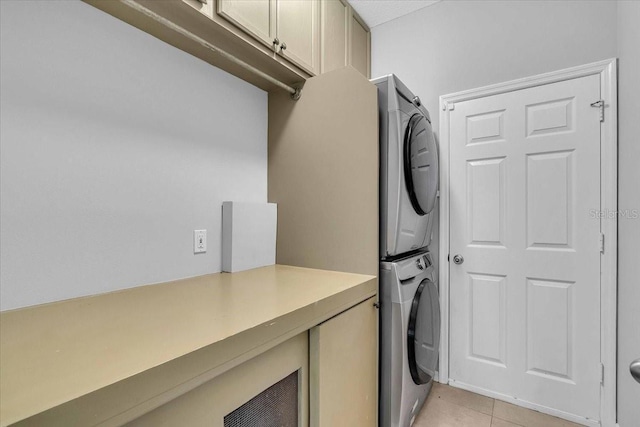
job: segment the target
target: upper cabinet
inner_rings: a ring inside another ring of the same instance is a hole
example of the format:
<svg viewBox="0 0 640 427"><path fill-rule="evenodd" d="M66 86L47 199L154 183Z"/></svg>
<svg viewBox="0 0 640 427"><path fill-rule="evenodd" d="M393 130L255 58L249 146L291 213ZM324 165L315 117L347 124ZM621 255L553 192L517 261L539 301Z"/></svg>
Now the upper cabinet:
<svg viewBox="0 0 640 427"><path fill-rule="evenodd" d="M217 5L217 13L221 16L233 23L257 39L261 41L267 46L271 46L276 36L276 0L218 0Z"/></svg>
<svg viewBox="0 0 640 427"><path fill-rule="evenodd" d="M277 36L279 43L279 51L281 55L313 74L319 74L320 52L319 27L320 2L315 0L276 0L277 6Z"/></svg>
<svg viewBox="0 0 640 427"><path fill-rule="evenodd" d="M370 33L369 29L345 0L321 0L321 73L328 72L345 66L350 65L370 79Z"/></svg>
<svg viewBox="0 0 640 427"><path fill-rule="evenodd" d="M173 0L169 1L131 0L143 7L231 55L286 84L295 86L310 77L350 65L369 78L370 74L370 36L368 28L345 0ZM249 71L225 55L216 54L214 49L208 49L199 41L189 38L158 23L148 14L135 11L125 3L111 0L83 0L143 30L168 43L265 90L270 91L278 87L264 78Z"/></svg>
<svg viewBox="0 0 640 427"><path fill-rule="evenodd" d="M218 0L217 7L217 13L234 24L241 29L273 49L276 54L281 56L313 75L319 74L320 50L319 29L320 7L320 1L316 0Z"/></svg>
<svg viewBox="0 0 640 427"><path fill-rule="evenodd" d="M348 28L350 16L350 12L348 4L342 0L325 0L321 2L321 49L322 53L321 58L321 72L323 73L344 67L348 64L348 51L349 39Z"/></svg>
<svg viewBox="0 0 640 427"><path fill-rule="evenodd" d="M350 23L349 27L350 31L349 64L364 75L370 78L370 31L366 25L356 14L352 12L350 18Z"/></svg>

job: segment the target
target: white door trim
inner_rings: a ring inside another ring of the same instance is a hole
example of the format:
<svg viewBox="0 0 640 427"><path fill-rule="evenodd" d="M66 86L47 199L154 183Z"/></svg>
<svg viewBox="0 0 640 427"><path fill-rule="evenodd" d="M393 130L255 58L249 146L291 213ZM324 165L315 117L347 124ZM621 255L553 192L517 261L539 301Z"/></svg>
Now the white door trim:
<svg viewBox="0 0 640 427"><path fill-rule="evenodd" d="M601 126L601 212L604 214L601 219L601 231L605 236L605 250L601 257L601 360L604 366L604 379L601 389L601 425L605 427L616 427L616 357L617 335L617 123L617 60L614 58L598 62L446 95L440 96L441 109L439 138L440 148L440 202L439 207L440 229L440 270L439 275L442 321L440 358L438 382L449 383L449 258L450 238L449 232L450 222L449 189L450 157L449 153L450 141L450 111L455 108L455 103L562 81L592 75L599 75L601 83L601 98L605 104L605 119ZM534 408L558 416L563 415L544 408Z"/></svg>

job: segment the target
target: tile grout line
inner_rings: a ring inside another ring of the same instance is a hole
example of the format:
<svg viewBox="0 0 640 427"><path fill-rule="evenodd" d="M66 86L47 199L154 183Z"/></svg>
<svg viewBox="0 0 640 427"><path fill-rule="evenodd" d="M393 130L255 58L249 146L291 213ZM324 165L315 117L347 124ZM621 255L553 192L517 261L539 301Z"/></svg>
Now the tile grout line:
<svg viewBox="0 0 640 427"><path fill-rule="evenodd" d="M516 422L509 420L504 419L499 417L493 416L492 417L492 424L494 419L512 424L518 427L526 427L525 425L516 423Z"/></svg>
<svg viewBox="0 0 640 427"><path fill-rule="evenodd" d="M494 418L495 418L493 414L494 413L495 403L495 399L492 399L491 419L490 423L490 427L493 427L494 423Z"/></svg>

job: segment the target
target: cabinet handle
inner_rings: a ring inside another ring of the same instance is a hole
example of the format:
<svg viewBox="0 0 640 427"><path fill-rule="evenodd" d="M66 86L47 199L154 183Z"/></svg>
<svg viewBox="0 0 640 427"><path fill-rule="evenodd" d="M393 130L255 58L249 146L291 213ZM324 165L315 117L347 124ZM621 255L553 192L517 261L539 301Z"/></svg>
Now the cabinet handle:
<svg viewBox="0 0 640 427"><path fill-rule="evenodd" d="M276 46L280 44L280 42L278 38L275 38L273 41L273 45Z"/></svg>
<svg viewBox="0 0 640 427"><path fill-rule="evenodd" d="M287 46L286 43L283 42L281 46L281 49L282 51L286 50Z"/></svg>
<svg viewBox="0 0 640 427"><path fill-rule="evenodd" d="M373 303L373 307L377 309L381 308L380 307L380 302L377 301Z"/></svg>

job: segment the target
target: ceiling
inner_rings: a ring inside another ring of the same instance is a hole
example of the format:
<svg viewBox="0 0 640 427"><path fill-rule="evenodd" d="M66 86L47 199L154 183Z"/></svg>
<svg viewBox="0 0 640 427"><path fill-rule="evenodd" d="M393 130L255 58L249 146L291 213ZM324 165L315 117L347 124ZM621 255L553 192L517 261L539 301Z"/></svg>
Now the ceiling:
<svg viewBox="0 0 640 427"><path fill-rule="evenodd" d="M370 28L395 19L436 3L441 0L347 0Z"/></svg>

